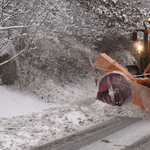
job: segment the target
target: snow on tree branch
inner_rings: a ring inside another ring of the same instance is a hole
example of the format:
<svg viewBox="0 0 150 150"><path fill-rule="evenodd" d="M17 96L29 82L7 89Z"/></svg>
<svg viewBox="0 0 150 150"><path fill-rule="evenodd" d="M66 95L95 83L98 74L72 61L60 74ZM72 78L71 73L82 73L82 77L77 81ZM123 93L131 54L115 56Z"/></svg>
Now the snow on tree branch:
<svg viewBox="0 0 150 150"><path fill-rule="evenodd" d="M10 26L8 27L0 27L0 31L5 30L13 29L17 29L30 27L32 26Z"/></svg>
<svg viewBox="0 0 150 150"><path fill-rule="evenodd" d="M19 52L19 53L8 60L3 62L4 63L0 63L0 67L1 66L11 61L20 55L28 49L25 49Z"/></svg>

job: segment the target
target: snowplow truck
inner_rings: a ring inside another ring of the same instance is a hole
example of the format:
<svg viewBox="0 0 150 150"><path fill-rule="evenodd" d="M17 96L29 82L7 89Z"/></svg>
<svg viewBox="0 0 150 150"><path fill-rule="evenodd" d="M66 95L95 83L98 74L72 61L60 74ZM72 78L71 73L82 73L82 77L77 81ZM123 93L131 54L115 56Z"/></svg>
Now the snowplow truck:
<svg viewBox="0 0 150 150"><path fill-rule="evenodd" d="M143 110L150 110L150 57L150 39L148 36L149 32L150 34L150 30L148 27L150 23L150 18L148 18L148 20L143 23L144 25L143 29L136 29L133 31L132 38L137 43L138 57L138 65L130 65L126 66L127 69L124 68L114 60L104 53L100 54L93 64L90 58L89 59L91 65L93 70L93 73L96 84L98 83L98 86L97 99L106 103L110 104L114 106L122 106L124 102L130 100L133 104L137 105ZM101 70L104 74L105 75L97 79L95 76L95 69ZM142 46L139 42L138 36L138 32L142 32L143 36L143 39Z"/></svg>

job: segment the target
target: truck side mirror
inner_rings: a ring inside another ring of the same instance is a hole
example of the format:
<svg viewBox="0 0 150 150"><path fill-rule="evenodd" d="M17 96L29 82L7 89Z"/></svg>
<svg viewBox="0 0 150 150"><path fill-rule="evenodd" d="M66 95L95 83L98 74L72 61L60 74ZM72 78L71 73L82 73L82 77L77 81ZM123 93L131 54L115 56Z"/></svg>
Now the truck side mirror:
<svg viewBox="0 0 150 150"><path fill-rule="evenodd" d="M134 31L132 36L132 40L135 41L137 41L137 33L138 32Z"/></svg>

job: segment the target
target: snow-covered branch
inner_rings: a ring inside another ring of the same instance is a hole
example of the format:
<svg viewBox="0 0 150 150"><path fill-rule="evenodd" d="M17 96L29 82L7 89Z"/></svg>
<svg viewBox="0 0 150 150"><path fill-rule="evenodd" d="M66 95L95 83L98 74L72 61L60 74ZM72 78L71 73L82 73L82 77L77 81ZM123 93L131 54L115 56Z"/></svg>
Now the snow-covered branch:
<svg viewBox="0 0 150 150"><path fill-rule="evenodd" d="M10 26L8 27L0 27L0 31L5 30L13 29L17 29L30 27L32 26Z"/></svg>
<svg viewBox="0 0 150 150"><path fill-rule="evenodd" d="M0 67L1 66L11 61L20 55L28 49L25 49L19 52L19 53L8 60L3 62L4 63L0 63Z"/></svg>

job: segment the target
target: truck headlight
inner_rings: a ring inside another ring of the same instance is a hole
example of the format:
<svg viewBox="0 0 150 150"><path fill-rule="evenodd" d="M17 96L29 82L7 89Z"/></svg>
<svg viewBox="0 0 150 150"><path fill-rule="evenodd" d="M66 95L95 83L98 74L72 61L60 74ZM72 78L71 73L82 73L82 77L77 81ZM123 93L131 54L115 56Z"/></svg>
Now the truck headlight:
<svg viewBox="0 0 150 150"><path fill-rule="evenodd" d="M143 51L143 46L140 44L138 44L137 47L138 53L141 53L142 49Z"/></svg>
<svg viewBox="0 0 150 150"><path fill-rule="evenodd" d="M148 17L147 21L150 23L150 17Z"/></svg>

